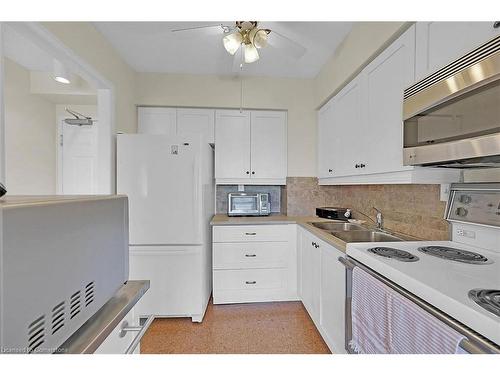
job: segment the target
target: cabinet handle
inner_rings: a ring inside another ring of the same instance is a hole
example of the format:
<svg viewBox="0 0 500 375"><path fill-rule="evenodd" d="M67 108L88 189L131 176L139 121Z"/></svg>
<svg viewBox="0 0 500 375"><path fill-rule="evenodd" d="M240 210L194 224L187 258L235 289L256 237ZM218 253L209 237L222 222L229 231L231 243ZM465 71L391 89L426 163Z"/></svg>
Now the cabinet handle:
<svg viewBox="0 0 500 375"><path fill-rule="evenodd" d="M315 242L311 242L311 245L314 246L315 246Z"/></svg>
<svg viewBox="0 0 500 375"><path fill-rule="evenodd" d="M331 169L329 169L328 172L331 173L334 171Z"/></svg>
<svg viewBox="0 0 500 375"><path fill-rule="evenodd" d="M245 254L245 257L256 257L256 254Z"/></svg>
<svg viewBox="0 0 500 375"><path fill-rule="evenodd" d="M249 174L251 173L248 171L246 171L247 176Z"/></svg>
<svg viewBox="0 0 500 375"><path fill-rule="evenodd" d="M360 165L359 164L355 164L355 168L360 168Z"/></svg>
<svg viewBox="0 0 500 375"><path fill-rule="evenodd" d="M500 21L495 21L493 25L493 28L497 29L500 28Z"/></svg>
<svg viewBox="0 0 500 375"><path fill-rule="evenodd" d="M366 165L362 163L360 164L360 168L365 168Z"/></svg>
<svg viewBox="0 0 500 375"><path fill-rule="evenodd" d="M256 232L246 232L245 235L249 236L253 236L256 235Z"/></svg>
<svg viewBox="0 0 500 375"><path fill-rule="evenodd" d="M250 174L255 175L255 171L251 171L253 172Z"/></svg>
<svg viewBox="0 0 500 375"><path fill-rule="evenodd" d="M247 281L245 282L247 285L251 285L256 284L256 281Z"/></svg>

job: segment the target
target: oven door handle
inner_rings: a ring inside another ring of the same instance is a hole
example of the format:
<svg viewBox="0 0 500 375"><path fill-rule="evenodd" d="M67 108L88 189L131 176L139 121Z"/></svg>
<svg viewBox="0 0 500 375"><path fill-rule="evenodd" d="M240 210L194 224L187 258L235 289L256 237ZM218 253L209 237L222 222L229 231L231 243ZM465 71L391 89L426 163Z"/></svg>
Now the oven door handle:
<svg viewBox="0 0 500 375"><path fill-rule="evenodd" d="M355 266L355 264L353 263L348 259L344 257L340 256L339 258L338 256L338 261L343 264L346 268L351 269L353 269Z"/></svg>
<svg viewBox="0 0 500 375"><path fill-rule="evenodd" d="M128 332L138 332L138 333L133 340L125 352L125 354L131 354L133 353L151 324L154 321L155 317L154 315L150 315L144 323L143 325L135 326L131 326L123 327L120 333L121 335L125 335Z"/></svg>

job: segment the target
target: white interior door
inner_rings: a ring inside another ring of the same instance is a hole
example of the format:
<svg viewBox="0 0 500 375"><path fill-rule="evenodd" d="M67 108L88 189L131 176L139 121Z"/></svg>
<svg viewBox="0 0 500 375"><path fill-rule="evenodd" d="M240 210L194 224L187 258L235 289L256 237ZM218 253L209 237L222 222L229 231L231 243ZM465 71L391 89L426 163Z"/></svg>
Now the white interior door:
<svg viewBox="0 0 500 375"><path fill-rule="evenodd" d="M95 194L98 192L98 126L97 122L90 126L81 126L69 125L61 121L59 136L59 176L58 193L66 195Z"/></svg>

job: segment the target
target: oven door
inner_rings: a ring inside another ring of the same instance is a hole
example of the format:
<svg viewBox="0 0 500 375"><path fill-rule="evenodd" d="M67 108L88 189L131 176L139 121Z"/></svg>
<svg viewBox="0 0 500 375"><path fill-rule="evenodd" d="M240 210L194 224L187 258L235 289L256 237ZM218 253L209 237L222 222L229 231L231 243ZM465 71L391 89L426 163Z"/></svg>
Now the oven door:
<svg viewBox="0 0 500 375"><path fill-rule="evenodd" d="M365 272L377 280L388 286L396 292L439 320L444 323L464 337L459 344L461 351L466 354L500 354L500 348L489 341L432 306L379 274L350 257L339 257L338 260L346 267L346 287L345 310L345 348L348 354L356 354L351 347L352 335L352 301L353 279L353 268L358 267Z"/></svg>
<svg viewBox="0 0 500 375"><path fill-rule="evenodd" d="M234 196L230 195L228 201L228 215L230 216L259 215L260 212L259 207L260 207L259 196L255 194L250 195L240 195Z"/></svg>

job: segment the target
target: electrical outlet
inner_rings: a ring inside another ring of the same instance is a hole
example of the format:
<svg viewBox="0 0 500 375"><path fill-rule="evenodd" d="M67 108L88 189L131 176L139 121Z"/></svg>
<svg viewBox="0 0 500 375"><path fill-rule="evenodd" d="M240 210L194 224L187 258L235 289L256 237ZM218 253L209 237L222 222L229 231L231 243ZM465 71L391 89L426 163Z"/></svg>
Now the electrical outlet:
<svg viewBox="0 0 500 375"><path fill-rule="evenodd" d="M443 201L448 201L449 196L450 192L450 184L441 184L440 187L440 200Z"/></svg>
<svg viewBox="0 0 500 375"><path fill-rule="evenodd" d="M238 192L244 192L245 190L244 185L240 185L239 183L238 188Z"/></svg>

